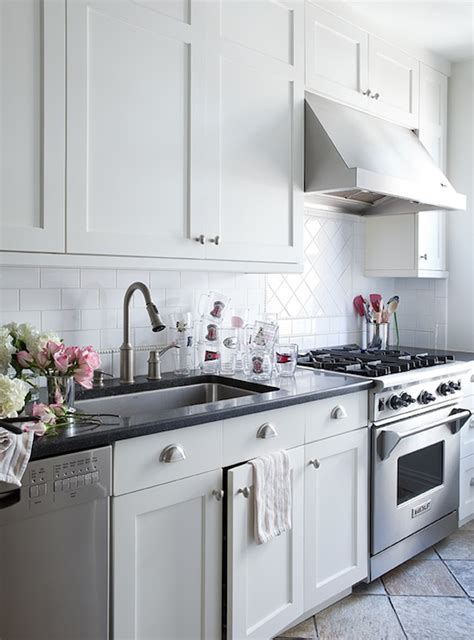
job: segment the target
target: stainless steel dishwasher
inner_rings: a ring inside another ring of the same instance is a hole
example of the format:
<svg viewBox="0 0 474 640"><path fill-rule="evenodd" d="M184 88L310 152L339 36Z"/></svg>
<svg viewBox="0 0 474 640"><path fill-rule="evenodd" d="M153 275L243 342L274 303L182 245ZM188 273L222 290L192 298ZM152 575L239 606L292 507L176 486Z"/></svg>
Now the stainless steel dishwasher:
<svg viewBox="0 0 474 640"><path fill-rule="evenodd" d="M109 509L111 481L111 446L29 462L25 473L21 490L0 482L0 640L107 640L109 631Z"/></svg>

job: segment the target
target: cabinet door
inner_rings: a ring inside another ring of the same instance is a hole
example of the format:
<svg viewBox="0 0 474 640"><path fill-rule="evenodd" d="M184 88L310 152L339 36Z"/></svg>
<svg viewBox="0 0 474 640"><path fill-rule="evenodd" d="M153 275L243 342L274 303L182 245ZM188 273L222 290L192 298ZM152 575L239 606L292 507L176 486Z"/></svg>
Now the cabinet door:
<svg viewBox="0 0 474 640"><path fill-rule="evenodd" d="M19 251L64 252L65 118L65 0L0 0L0 249Z"/></svg>
<svg viewBox="0 0 474 640"><path fill-rule="evenodd" d="M227 631L229 640L258 639L271 638L287 626L303 612L303 504L304 482L304 447L289 450L293 491L292 529L264 544L258 546L254 538L254 502L252 468L249 463L231 469L228 473L228 501L227 616ZM247 499L239 490L246 487L251 490Z"/></svg>
<svg viewBox="0 0 474 640"><path fill-rule="evenodd" d="M67 62L68 94L67 252L166 257L204 257L204 248L194 240L193 215L206 210L206 195L209 185L202 176L206 164L203 139L204 103L204 21L200 8L203 3L184 0L75 0L68 5L68 43Z"/></svg>
<svg viewBox="0 0 474 640"><path fill-rule="evenodd" d="M416 214L418 223L417 225L418 247L418 269L425 270L442 271L446 269L446 216L444 212L440 211L427 211Z"/></svg>
<svg viewBox="0 0 474 640"><path fill-rule="evenodd" d="M305 79L306 89L311 90L334 99L365 110L369 109L369 99L365 93L368 89L368 33L306 1L305 10L305 39L306 55L305 59L306 67Z"/></svg>
<svg viewBox="0 0 474 640"><path fill-rule="evenodd" d="M368 433L365 428L309 444L305 448L305 610L315 607L366 577L368 568Z"/></svg>
<svg viewBox="0 0 474 640"><path fill-rule="evenodd" d="M371 97L370 101L373 112L382 117L411 128L417 128L419 117L419 62L399 49L374 36L369 36L369 83L371 91Z"/></svg>
<svg viewBox="0 0 474 640"><path fill-rule="evenodd" d="M459 519L460 522L466 521L470 519L474 516L474 454L465 458L461 459L460 468L460 496Z"/></svg>
<svg viewBox="0 0 474 640"><path fill-rule="evenodd" d="M215 259L289 263L302 262L303 196L304 12L304 4L295 0L269 0L253 1L212 0L206 3L209 13L209 31L213 34L208 43L208 106L209 126L208 147L213 159L212 172L214 225L204 232L211 239L219 236L220 244L208 242L206 257Z"/></svg>
<svg viewBox="0 0 474 640"><path fill-rule="evenodd" d="M179 639L208 640L221 638L221 597L222 511L221 504L211 492L222 490L222 474L219 470L113 498L113 639L118 640L169 640Z"/></svg>
<svg viewBox="0 0 474 640"><path fill-rule="evenodd" d="M440 168L446 169L447 101L447 77L443 74L420 63L420 104L419 139ZM446 214L442 212L434 212L428 211L418 213L418 225L419 269L425 269L442 271L446 269Z"/></svg>

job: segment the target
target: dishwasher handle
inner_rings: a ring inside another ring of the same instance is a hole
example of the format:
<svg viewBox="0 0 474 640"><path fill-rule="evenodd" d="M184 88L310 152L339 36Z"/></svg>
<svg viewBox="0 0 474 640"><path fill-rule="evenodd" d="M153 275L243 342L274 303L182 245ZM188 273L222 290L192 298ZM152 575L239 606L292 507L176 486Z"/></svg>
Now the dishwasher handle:
<svg viewBox="0 0 474 640"><path fill-rule="evenodd" d="M0 509L4 509L17 504L20 500L20 488L14 490L2 493L0 493Z"/></svg>

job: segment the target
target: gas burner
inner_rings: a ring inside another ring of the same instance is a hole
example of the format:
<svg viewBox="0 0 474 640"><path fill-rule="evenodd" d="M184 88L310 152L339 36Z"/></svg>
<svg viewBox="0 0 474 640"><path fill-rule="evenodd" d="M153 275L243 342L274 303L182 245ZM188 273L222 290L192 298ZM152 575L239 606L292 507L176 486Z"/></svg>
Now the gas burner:
<svg viewBox="0 0 474 640"><path fill-rule="evenodd" d="M378 350L362 349L356 344L311 350L305 354L301 354L298 360L299 365L330 371L354 374L372 378L415 370L453 362L455 359L453 355L447 354L442 355L425 352L411 352L394 349Z"/></svg>

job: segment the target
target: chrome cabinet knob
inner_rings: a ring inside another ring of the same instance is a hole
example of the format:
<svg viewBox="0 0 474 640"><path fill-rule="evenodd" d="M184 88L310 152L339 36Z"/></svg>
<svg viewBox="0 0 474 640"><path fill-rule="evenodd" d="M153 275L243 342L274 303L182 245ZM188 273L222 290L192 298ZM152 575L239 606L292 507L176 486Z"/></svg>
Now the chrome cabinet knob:
<svg viewBox="0 0 474 640"><path fill-rule="evenodd" d="M362 95L369 96L371 95L371 91L370 89L366 89L363 93L362 91Z"/></svg>
<svg viewBox="0 0 474 640"><path fill-rule="evenodd" d="M242 494L244 498L248 499L250 495L250 488L246 486L246 487L239 489L237 493L240 494Z"/></svg>
<svg viewBox="0 0 474 640"><path fill-rule="evenodd" d="M317 459L312 459L314 460L310 460L309 463L311 465L316 469L318 469L320 466L320 461Z"/></svg>
<svg viewBox="0 0 474 640"><path fill-rule="evenodd" d="M331 418L336 419L343 419L347 418L347 413L345 409L342 405L338 405L332 410L331 414Z"/></svg>
<svg viewBox="0 0 474 640"><path fill-rule="evenodd" d="M162 450L159 458L161 462L168 463L182 461L186 459L186 455L183 447L179 444L170 444Z"/></svg>
<svg viewBox="0 0 474 640"><path fill-rule="evenodd" d="M216 246L220 244L221 239L219 235L216 235L214 238L210 238L209 241L210 243L214 243Z"/></svg>
<svg viewBox="0 0 474 640"><path fill-rule="evenodd" d="M195 238L196 242L198 242L202 245L204 245L206 241L206 237L202 234Z"/></svg>
<svg viewBox="0 0 474 640"><path fill-rule="evenodd" d="M370 97L373 99L378 100L380 96L380 95L377 91L376 93L371 95Z"/></svg>
<svg viewBox="0 0 474 640"><path fill-rule="evenodd" d="M474 478L473 476L470 480L470 486L474 486Z"/></svg>
<svg viewBox="0 0 474 640"><path fill-rule="evenodd" d="M426 252L425 254L421 255L420 258L421 259L427 260L428 259L427 254Z"/></svg>
<svg viewBox="0 0 474 640"><path fill-rule="evenodd" d="M223 499L224 495L224 490L220 489L214 489L212 492L213 498L214 496L217 501L221 501Z"/></svg>
<svg viewBox="0 0 474 640"><path fill-rule="evenodd" d="M257 432L256 437L262 439L267 439L279 436L277 432L275 426L270 423L263 423L259 428Z"/></svg>

